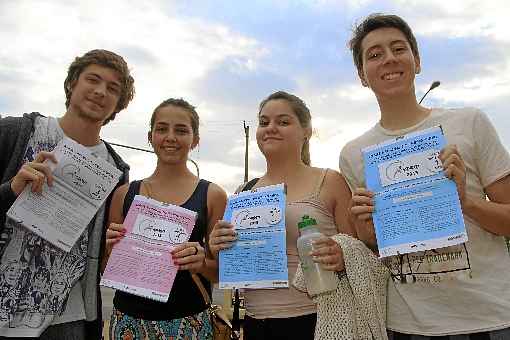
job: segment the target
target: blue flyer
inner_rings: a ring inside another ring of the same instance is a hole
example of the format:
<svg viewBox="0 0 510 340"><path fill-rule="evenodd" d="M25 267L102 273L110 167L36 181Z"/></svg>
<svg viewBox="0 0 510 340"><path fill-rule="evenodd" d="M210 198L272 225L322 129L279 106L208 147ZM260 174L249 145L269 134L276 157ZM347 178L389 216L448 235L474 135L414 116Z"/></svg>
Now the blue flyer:
<svg viewBox="0 0 510 340"><path fill-rule="evenodd" d="M373 217L380 257L383 257L445 247L467 242L467 235L455 182L445 177L439 155L440 150L447 144L440 127L435 127L395 138L362 150L365 167L366 184L368 189L374 192L375 210Z"/></svg>
<svg viewBox="0 0 510 340"><path fill-rule="evenodd" d="M288 270L286 248L285 208L285 195L283 183L243 192L230 196L223 219L233 224L238 235L238 239L231 248L220 251L219 258L219 289L242 288L279 288L288 287Z"/></svg>

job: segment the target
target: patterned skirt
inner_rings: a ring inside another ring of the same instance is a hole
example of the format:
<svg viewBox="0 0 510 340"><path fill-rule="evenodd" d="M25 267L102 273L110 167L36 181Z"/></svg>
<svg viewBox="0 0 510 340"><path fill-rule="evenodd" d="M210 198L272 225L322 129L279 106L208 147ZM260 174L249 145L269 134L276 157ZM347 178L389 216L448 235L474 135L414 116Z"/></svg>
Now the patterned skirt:
<svg viewBox="0 0 510 340"><path fill-rule="evenodd" d="M114 308L111 316L109 332L110 336L110 340L158 340L162 339L169 340L212 340L212 328L207 310L192 316L188 316L180 319L166 320L149 320L133 318L119 311Z"/></svg>

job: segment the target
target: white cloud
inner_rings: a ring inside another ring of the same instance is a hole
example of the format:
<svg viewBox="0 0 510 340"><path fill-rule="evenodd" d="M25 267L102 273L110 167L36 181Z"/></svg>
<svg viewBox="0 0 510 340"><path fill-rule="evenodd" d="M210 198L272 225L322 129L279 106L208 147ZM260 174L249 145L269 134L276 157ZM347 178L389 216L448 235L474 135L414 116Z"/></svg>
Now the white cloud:
<svg viewBox="0 0 510 340"><path fill-rule="evenodd" d="M200 167L201 177L202 177L221 185L225 190L228 194L232 194L239 185L243 183L244 173L244 168L240 167L232 166L226 163L219 160L217 161L204 161L200 163ZM249 178L258 177L262 174L259 172L252 171Z"/></svg>
<svg viewBox="0 0 510 340"><path fill-rule="evenodd" d="M336 133L331 135L321 133L320 138L312 138L310 141L310 150L312 165L319 167L324 167L339 170L339 155L341 150L346 143L364 133L374 123L365 121L363 122L353 122L355 123L346 122L336 129ZM331 130L321 124L320 130L325 131ZM340 124L337 121L333 126ZM318 120L319 119L315 119L315 126Z"/></svg>
<svg viewBox="0 0 510 340"><path fill-rule="evenodd" d="M481 105L482 103L494 100L498 98L510 96L510 79L502 74L488 77L476 77L460 82L452 84L446 84L442 89L438 89L434 95L439 98L445 101L454 102L462 101L468 105Z"/></svg>
<svg viewBox="0 0 510 340"><path fill-rule="evenodd" d="M197 19L175 16L173 3L169 1L157 1L141 2L115 0L106 2L94 0L86 1L29 1L1 2L0 7L0 40L4 43L0 55L0 76L11 77L12 81L1 81L0 96L12 101L12 111L4 113L18 116L25 111L37 110L44 113L57 116L65 111L63 84L67 69L74 57L94 48L104 48L112 50L124 56L131 68L134 76L137 95L127 110L120 113L116 120L103 129L103 136L106 140L147 148L146 134L150 113L159 102L168 97L184 97L194 103L192 85L213 67L232 57L246 61L237 67L247 70L256 70L258 57L267 53L254 39L235 32L226 26ZM156 163L154 155L117 148L131 166L131 178L136 179L150 175ZM216 120L221 110L211 110L205 102L200 113L207 119ZM226 170L214 165L211 170L204 171L204 175L224 174Z"/></svg>
<svg viewBox="0 0 510 340"><path fill-rule="evenodd" d="M399 7L403 8L406 14L406 19L413 23L413 29L416 33L426 35L438 35L444 37L489 37L497 41L501 41L510 42L510 37L507 33L508 29L508 16L510 12L510 2L503 0L480 1L478 0L452 0L448 1L438 0L421 1L415 0L396 0L395 2Z"/></svg>
<svg viewBox="0 0 510 340"><path fill-rule="evenodd" d="M255 142L254 107L246 107L247 98L216 97L213 101L197 93L197 85L210 71L222 66L241 79L252 79L245 74L253 74L298 60L289 56L302 51L281 51L275 53L264 46L288 46L284 41L258 41L250 36L251 25L242 26L243 33L221 21L210 22L207 17L184 17L178 13L174 2L166 0L141 2L131 0L91 1L0 1L0 113L18 115L25 111L38 110L47 114L60 115L64 110L63 83L68 65L75 56L97 47L114 50L125 56L136 79L137 95L130 107L104 128L103 135L107 140L148 148L146 132L151 111L164 98L183 96L198 107L203 124L201 128L202 151L193 152L191 157L198 161L202 176L224 186L229 193L243 180L244 141L241 120L248 119L251 125L250 152L250 177L260 176L265 169L265 161ZM344 144L372 126L378 118L377 103L371 91L361 86L355 76L353 66L349 63L353 77L322 87L312 80L320 77L313 68L290 74L279 73L266 88L274 88L286 84L297 84L296 91L312 109L316 137L311 140L311 157L314 165L338 169L338 153ZM397 0L392 3L411 24L416 32L429 38L482 37L495 44L507 44L510 40L506 27L509 6L506 1L411 1ZM496 66L488 60L478 71L464 74L454 81L444 82L432 95L444 102L462 102L480 107L489 102L499 102L510 94L509 76L510 60L500 60ZM317 15L317 21L335 6L343 11L349 23L363 11L370 13L377 2L368 0L348 0L341 3L327 0L303 2L302 10ZM150 175L156 163L154 155L118 149L131 166L131 177L135 179ZM248 94L263 86L246 84ZM425 91L428 85L418 86L420 91ZM339 54L338 67L344 67ZM510 131L501 131L502 135L509 136ZM316 62L319 67L323 59L317 58ZM345 44L336 40L332 45ZM295 29L289 26L276 29ZM442 58L439 50L435 58ZM289 69L300 69L298 64ZM496 112L496 117L506 117ZM434 59L427 62L434 66Z"/></svg>
<svg viewBox="0 0 510 340"><path fill-rule="evenodd" d="M27 101L24 105L61 112L63 106L51 107L61 101L63 92L54 91L61 88L67 66L75 56L93 48L107 48L123 54L132 68L135 77L138 95L127 112L149 112L159 101L170 96L190 96L190 84L203 75L214 65L231 56L249 56L249 66L254 67L256 58L260 53L255 40L233 32L227 27L198 20L172 17L172 3L164 1L139 2L115 0L106 2L95 0L86 2L32 1L9 2L3 6L0 24L0 40L6 42L0 53L1 66L0 71L7 73L17 72L29 85L24 94ZM132 115L133 120L144 121L145 115L138 117Z"/></svg>

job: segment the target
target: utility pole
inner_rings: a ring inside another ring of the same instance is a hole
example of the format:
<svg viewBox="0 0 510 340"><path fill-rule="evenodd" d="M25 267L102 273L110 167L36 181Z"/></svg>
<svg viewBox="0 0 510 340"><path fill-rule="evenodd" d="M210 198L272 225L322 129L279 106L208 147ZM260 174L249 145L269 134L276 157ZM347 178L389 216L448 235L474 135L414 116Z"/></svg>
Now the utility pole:
<svg viewBox="0 0 510 340"><path fill-rule="evenodd" d="M240 317L240 302L239 289L235 288L233 291L234 295L232 301L233 299L232 323L232 330L231 339L235 340L240 339L240 328L241 324ZM248 182L248 155L249 133L249 127L243 119L243 124L245 136L245 150L244 167L245 165L244 174L244 182Z"/></svg>
<svg viewBox="0 0 510 340"><path fill-rule="evenodd" d="M244 182L247 182L248 180L248 153L249 133L249 126L246 125L246 121L243 120L243 123L245 135L245 154L244 167L245 165L244 174Z"/></svg>

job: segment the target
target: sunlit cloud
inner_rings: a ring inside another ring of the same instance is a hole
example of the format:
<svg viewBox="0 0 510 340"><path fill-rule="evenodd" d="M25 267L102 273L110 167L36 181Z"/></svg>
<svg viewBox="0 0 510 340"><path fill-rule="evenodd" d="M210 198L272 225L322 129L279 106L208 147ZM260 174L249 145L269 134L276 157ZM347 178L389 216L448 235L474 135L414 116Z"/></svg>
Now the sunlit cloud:
<svg viewBox="0 0 510 340"><path fill-rule="evenodd" d="M328 0L237 3L225 1L214 2L148 1L37 1L0 1L0 39L3 43L0 52L0 113L14 115L35 110L59 117L65 110L63 84L67 67L74 57L94 48L110 49L124 56L131 68L136 81L137 95L129 107L102 130L104 140L150 149L147 139L148 121L155 106L168 97L183 97L196 106L202 120L200 147L189 155L199 164L201 176L224 186L231 193L244 178L244 141L243 120L250 124L249 158L249 177L262 175L266 164L255 142L258 103L273 91L283 89L301 96L312 110L314 133L311 143L311 161L315 166L338 168L338 155L343 145L375 124L379 118L377 103L371 91L361 86L346 45L352 24L371 12L394 12L403 16L413 28L419 40L424 71L417 78L416 92L420 97L434 79L443 82L425 101L426 105L473 106L487 108L503 140L510 141L510 127L506 122L506 99L510 94L510 58L506 52L510 46L510 36L506 33L509 9L507 1L412 1ZM138 179L150 175L155 165L155 155L117 148L131 167L131 179Z"/></svg>

